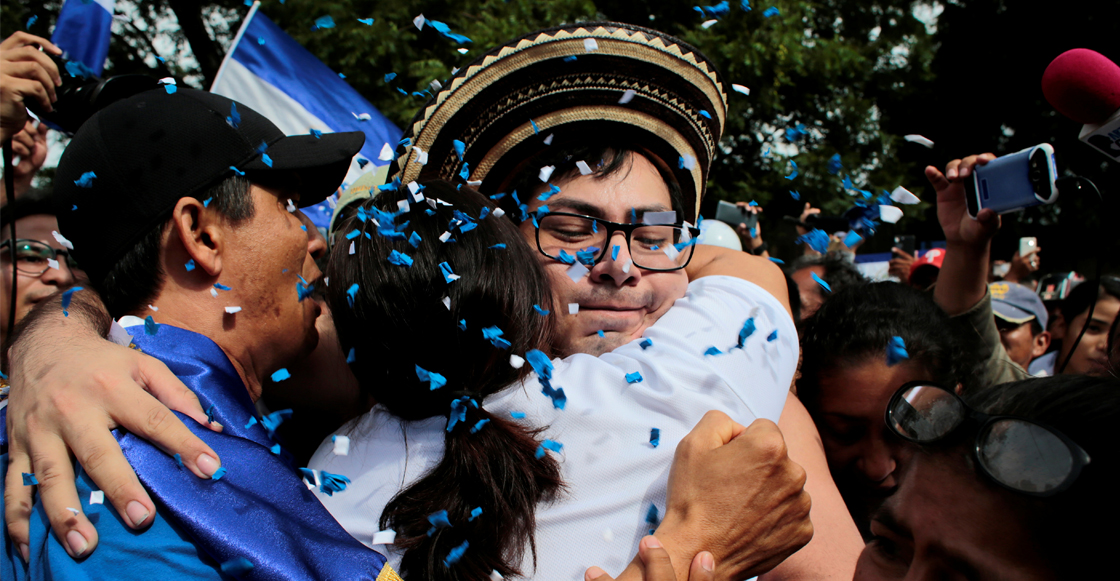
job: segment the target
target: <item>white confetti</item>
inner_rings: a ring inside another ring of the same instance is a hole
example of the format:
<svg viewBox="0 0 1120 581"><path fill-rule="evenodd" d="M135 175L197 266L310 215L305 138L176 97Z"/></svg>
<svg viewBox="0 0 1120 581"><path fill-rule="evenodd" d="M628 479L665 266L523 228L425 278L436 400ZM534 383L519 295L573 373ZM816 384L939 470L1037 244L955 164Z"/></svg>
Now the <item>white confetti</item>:
<svg viewBox="0 0 1120 581"><path fill-rule="evenodd" d="M577 303L569 303L568 306L568 311L570 315L574 315L578 313L579 311L579 304Z"/></svg>
<svg viewBox="0 0 1120 581"><path fill-rule="evenodd" d="M566 274L575 282L577 282L589 273L589 269L579 262L573 264L566 270Z"/></svg>
<svg viewBox="0 0 1120 581"><path fill-rule="evenodd" d="M295 213L298 209L290 199L288 199L287 202L286 210L290 213Z"/></svg>
<svg viewBox="0 0 1120 581"><path fill-rule="evenodd" d="M212 297L217 298L218 296L218 294L215 288L211 288L210 291L210 295L211 293Z"/></svg>
<svg viewBox="0 0 1120 581"><path fill-rule="evenodd" d="M543 182L547 182L555 169L555 166L545 166L540 168L539 175L539 179Z"/></svg>
<svg viewBox="0 0 1120 581"><path fill-rule="evenodd" d="M555 135L550 133L542 142L546 145L551 145L552 142Z"/></svg>
<svg viewBox="0 0 1120 581"><path fill-rule="evenodd" d="M904 136L904 140L922 145L928 148L934 148L934 142L921 135L913 134L909 134Z"/></svg>
<svg viewBox="0 0 1120 581"><path fill-rule="evenodd" d="M393 149L388 143L384 143L384 144L379 154L378 159L382 161L391 161L393 158Z"/></svg>
<svg viewBox="0 0 1120 581"><path fill-rule="evenodd" d="M696 157L689 155L681 156L681 165L686 169L692 171L696 166Z"/></svg>
<svg viewBox="0 0 1120 581"><path fill-rule="evenodd" d="M60 266L58 261L54 259L49 259L47 260L49 268L59 270Z"/></svg>
<svg viewBox="0 0 1120 581"><path fill-rule="evenodd" d="M627 89L623 94L621 98L619 99L618 104L626 104L630 102L636 95L636 91L632 89Z"/></svg>
<svg viewBox="0 0 1120 581"><path fill-rule="evenodd" d="M588 164L582 160L576 161L576 165L582 175L588 175L592 173L592 171Z"/></svg>
<svg viewBox="0 0 1120 581"><path fill-rule="evenodd" d="M627 274L629 273L633 264L633 263L632 259L627 259L627 263L623 266L622 271Z"/></svg>
<svg viewBox="0 0 1120 581"><path fill-rule="evenodd" d="M153 311L154 311L158 312L159 308L149 304L148 307Z"/></svg>
<svg viewBox="0 0 1120 581"><path fill-rule="evenodd" d="M396 532L392 530L377 531L373 536L371 544L376 545L390 545L395 543Z"/></svg>
<svg viewBox="0 0 1120 581"><path fill-rule="evenodd" d="M598 45L596 40L592 38L585 38L584 41L584 46L585 52L590 52L598 50Z"/></svg>
<svg viewBox="0 0 1120 581"><path fill-rule="evenodd" d="M711 20L704 21L700 26L704 29L708 29L719 21L716 19L711 19Z"/></svg>
<svg viewBox="0 0 1120 581"><path fill-rule="evenodd" d="M451 309L451 301L449 296L445 296L441 301L444 306L449 310Z"/></svg>
<svg viewBox="0 0 1120 581"><path fill-rule="evenodd" d="M442 242L446 243L449 238L450 240L451 234L449 231L445 231L444 233L440 235L439 240Z"/></svg>
<svg viewBox="0 0 1120 581"><path fill-rule="evenodd" d="M111 342L126 347L130 345L132 341L131 335L120 325L118 321L114 320L111 324L108 337Z"/></svg>
<svg viewBox="0 0 1120 581"><path fill-rule="evenodd" d="M349 254L352 255L356 253L355 241L351 241L349 248Z"/></svg>
<svg viewBox="0 0 1120 581"><path fill-rule="evenodd" d="M919 203L920 199L912 193L902 186L898 186L890 193L890 198L897 203L910 205Z"/></svg>
<svg viewBox="0 0 1120 581"><path fill-rule="evenodd" d="M334 445L333 454L340 456L346 456L349 454L350 444L350 437L338 435L333 435L332 438Z"/></svg>
<svg viewBox="0 0 1120 581"><path fill-rule="evenodd" d="M516 369L520 369L525 363L525 359L515 354L510 354L510 366Z"/></svg>
<svg viewBox="0 0 1120 581"><path fill-rule="evenodd" d="M51 233L55 240L64 247L70 250L74 249L72 243L59 233L56 231L52 231Z"/></svg>
<svg viewBox="0 0 1120 581"><path fill-rule="evenodd" d="M96 491L91 491L90 496L89 504L92 505L96 504L101 506L104 502L104 492L100 490L94 490Z"/></svg>
<svg viewBox="0 0 1120 581"><path fill-rule="evenodd" d="M903 216L902 210L898 207L886 205L880 205L880 217L883 222L892 223L897 223L899 219Z"/></svg>
<svg viewBox="0 0 1120 581"><path fill-rule="evenodd" d="M443 88L442 84L438 80L434 80L430 82L430 87L432 91L433 92L437 92Z"/></svg>
<svg viewBox="0 0 1120 581"><path fill-rule="evenodd" d="M422 13L413 19L413 23L418 30L423 30L426 20Z"/></svg>
<svg viewBox="0 0 1120 581"><path fill-rule="evenodd" d="M504 578L498 571L494 570L493 569L489 577L490 581L502 581Z"/></svg>
<svg viewBox="0 0 1120 581"><path fill-rule="evenodd" d="M746 95L750 95L750 89L744 85L736 84L732 84L732 89L736 92Z"/></svg>
<svg viewBox="0 0 1120 581"><path fill-rule="evenodd" d="M66 507L66 510L70 511L74 516L80 515L80 511L78 509L70 507Z"/></svg>
<svg viewBox="0 0 1120 581"><path fill-rule="evenodd" d="M397 202L398 211L402 212L406 212L406 213L410 211L410 205L407 199L402 199Z"/></svg>
<svg viewBox="0 0 1120 581"><path fill-rule="evenodd" d="M468 186L469 187L476 188L482 185L482 180L471 180L466 182Z"/></svg>
<svg viewBox="0 0 1120 581"><path fill-rule="evenodd" d="M663 247L663 251L667 256L670 260L674 261L679 257L680 253L673 244L669 244Z"/></svg>
<svg viewBox="0 0 1120 581"><path fill-rule="evenodd" d="M177 85L176 80L172 77L166 77L158 80L157 83L160 85Z"/></svg>
<svg viewBox="0 0 1120 581"><path fill-rule="evenodd" d="M662 212L644 212L642 222L645 224L676 224L676 211L664 211Z"/></svg>
<svg viewBox="0 0 1120 581"><path fill-rule="evenodd" d="M352 115L359 121L363 121L361 122L367 121L371 119L371 115L368 113L357 114L352 112Z"/></svg>
<svg viewBox="0 0 1120 581"><path fill-rule="evenodd" d="M243 308L239 306L228 306L224 309L227 314L234 314L240 312Z"/></svg>
<svg viewBox="0 0 1120 581"><path fill-rule="evenodd" d="M469 53L469 49L465 48L458 48L457 51L461 54L467 54L468 51ZM452 73L453 75L459 69L454 69Z"/></svg>
<svg viewBox="0 0 1120 581"><path fill-rule="evenodd" d="M495 218L499 218L505 215L505 213L503 209L499 208L495 208L491 213Z"/></svg>
<svg viewBox="0 0 1120 581"><path fill-rule="evenodd" d="M417 153L416 162L421 165L426 165L428 162L429 156L428 152L424 151L416 147L412 147Z"/></svg>

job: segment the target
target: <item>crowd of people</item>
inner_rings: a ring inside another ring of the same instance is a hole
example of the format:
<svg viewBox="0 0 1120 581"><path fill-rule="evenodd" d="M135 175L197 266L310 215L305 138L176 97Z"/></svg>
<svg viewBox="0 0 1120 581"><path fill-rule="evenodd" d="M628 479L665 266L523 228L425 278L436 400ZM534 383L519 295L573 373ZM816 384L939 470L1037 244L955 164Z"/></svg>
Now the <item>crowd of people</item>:
<svg viewBox="0 0 1120 581"><path fill-rule="evenodd" d="M969 155L926 170L945 244L919 257L896 247L886 282L866 279L841 233L787 264L772 258L758 226L734 225L730 242L699 212L726 115L725 84L703 54L672 36L622 23L585 23L532 32L458 72L410 122L382 181L339 187L365 134L286 135L251 107L205 91L159 87L109 104L80 126L63 153L49 192L33 189L30 177L45 159L45 126L28 118L27 103L49 110L60 78L51 42L19 31L0 44L0 128L17 158L2 215L4 401L0 410L5 529L0 568L5 579L203 578L282 579L748 579L1058 578L1095 576L1110 569L1106 543L1086 515L1119 516L1120 504L1107 490L1119 467L1110 425L1120 419L1120 278L1062 274L1048 284L1035 249L994 270L990 247L1002 219L989 209L967 215L963 180L995 155ZM329 228L320 230L299 209L329 199L337 206ZM804 237L815 209L807 205L796 226Z"/></svg>

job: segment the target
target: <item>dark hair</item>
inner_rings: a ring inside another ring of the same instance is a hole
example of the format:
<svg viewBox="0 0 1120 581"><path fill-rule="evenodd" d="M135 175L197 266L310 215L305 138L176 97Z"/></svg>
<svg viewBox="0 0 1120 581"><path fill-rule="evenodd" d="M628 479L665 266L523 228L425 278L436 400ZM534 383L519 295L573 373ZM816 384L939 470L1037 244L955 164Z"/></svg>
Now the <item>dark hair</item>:
<svg viewBox="0 0 1120 581"><path fill-rule="evenodd" d="M868 281L853 263L840 252L831 251L820 255L802 256L794 261L789 270L790 274L799 270L815 266L820 266L824 268L824 274L821 278L830 286L831 292L835 293L848 286L861 284ZM816 292L824 292L819 287Z"/></svg>
<svg viewBox="0 0 1120 581"><path fill-rule="evenodd" d="M810 411L814 413L818 402L821 377L833 370L860 365L869 360L879 358L885 361L888 342L895 336L902 337L910 360L921 364L931 376L924 378L950 387L962 382L966 389L970 388L976 365L972 357L967 356L952 332L949 318L926 293L894 282L879 282L850 285L833 292L816 313L804 321L801 334L802 365L800 378L797 382L797 393Z"/></svg>
<svg viewBox="0 0 1120 581"><path fill-rule="evenodd" d="M170 213L168 213L109 269L103 280L90 280L91 284L101 296L109 313L115 318L140 310L155 297L163 281L164 273L160 265L161 242L163 233L170 226ZM234 175L194 196L201 200L210 199L209 207L235 225L254 216L254 209L248 177Z"/></svg>
<svg viewBox="0 0 1120 581"><path fill-rule="evenodd" d="M1024 417L1059 430L1085 450L1091 459L1070 489L1051 497L1041 499L1015 495L1027 515L1034 536L1055 570L1072 579L1094 578L1111 565L1112 537L1089 525L1090 521L1109 523L1120 519L1120 503L1115 494L1115 485L1120 476L1120 435L1115 427L1120 421L1120 383L1116 379L1077 375L1060 375L1052 377L1034 378L982 389L966 397L970 405L990 415L1010 415Z"/></svg>
<svg viewBox="0 0 1120 581"><path fill-rule="evenodd" d="M1058 304L1067 325L1075 318L1088 310L1089 306L1108 295L1120 299L1120 279L1113 276L1101 276L1099 289L1094 287L1091 280L1087 280L1074 288L1065 299Z"/></svg>
<svg viewBox="0 0 1120 581"><path fill-rule="evenodd" d="M497 200L502 209L517 222L521 221L521 212L517 203L527 204L546 184L539 179L540 169L546 166L555 166L549 182L561 183L581 174L576 162L583 161L593 170L591 176L598 180L606 179L620 172L628 172L632 170L633 154L641 155L654 165L668 189L672 209L677 212L678 221L683 221L691 212L691 208L686 212L683 207L683 193L672 171L656 155L645 149L630 143L603 143L601 139L595 139L595 146L580 142L566 144L557 143L521 164L504 191L510 194ZM513 194L518 196L516 201Z"/></svg>
<svg viewBox="0 0 1120 581"><path fill-rule="evenodd" d="M444 455L435 468L390 500L381 516L380 527L397 531L395 546L405 549L400 573L411 579L486 579L494 569L504 576L517 575L526 543L535 557L535 508L538 502L552 500L562 487L558 463L548 454L537 457L539 431L487 411L483 400L527 377L530 366L512 367L509 355L547 348L554 317L537 315L533 305L550 308L552 298L544 270L517 227L507 219L480 215L493 209L492 203L475 191L438 181L428 183L423 195L452 205L413 203L409 210L396 218L375 212L396 213L402 192L385 192L363 204L362 211L339 231L370 232L354 238L355 255L349 255L349 243L336 244L328 269L330 280L327 294L343 349L354 348L356 359L351 366L362 388L395 415L407 421L449 415L452 404L467 395L478 406L466 405L466 418L446 434ZM443 375L447 384L434 390L418 377L417 367ZM452 526L436 529L429 537L429 515L445 509ZM443 563L450 551L469 539L469 550L450 568ZM508 345L502 349L483 336L484 328L498 327ZM395 251L411 256L411 266L392 265L387 258ZM446 283L442 262L462 278ZM455 241L440 242L442 233L451 232ZM416 248L407 241L414 235L421 237ZM482 508L481 517L471 519L474 508ZM471 219L456 229L455 219Z"/></svg>
<svg viewBox="0 0 1120 581"><path fill-rule="evenodd" d="M794 321L800 325L802 304L798 285L792 278L790 272L784 271L783 272L787 288L787 292L792 316Z"/></svg>

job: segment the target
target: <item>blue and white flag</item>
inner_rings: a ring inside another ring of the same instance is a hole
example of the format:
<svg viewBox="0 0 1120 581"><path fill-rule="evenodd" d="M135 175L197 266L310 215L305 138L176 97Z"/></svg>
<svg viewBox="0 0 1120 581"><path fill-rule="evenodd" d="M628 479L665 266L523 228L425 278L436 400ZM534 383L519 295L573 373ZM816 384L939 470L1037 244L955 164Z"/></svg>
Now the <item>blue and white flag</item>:
<svg viewBox="0 0 1120 581"><path fill-rule="evenodd" d="M378 160L379 153L386 143L395 148L403 133L334 72L257 10L258 2L252 7L220 69L210 90L244 104L268 118L287 134L306 134L314 130L325 132L363 131L367 137L359 156L371 162L365 169L370 170L388 162ZM310 208L304 210L318 226L323 212L328 222L331 211L318 212ZM354 163L345 181L351 183L362 173L359 164Z"/></svg>
<svg viewBox="0 0 1120 581"><path fill-rule="evenodd" d="M67 58L84 64L98 76L102 73L107 56L111 35L111 27L115 0L66 0L58 16L51 40L55 45L64 50Z"/></svg>

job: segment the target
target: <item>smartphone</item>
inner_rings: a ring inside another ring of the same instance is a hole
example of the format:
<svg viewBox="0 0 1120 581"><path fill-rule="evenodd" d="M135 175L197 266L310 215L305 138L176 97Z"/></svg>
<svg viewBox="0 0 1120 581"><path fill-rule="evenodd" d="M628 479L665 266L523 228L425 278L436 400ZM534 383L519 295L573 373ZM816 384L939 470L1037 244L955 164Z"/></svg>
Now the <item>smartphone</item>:
<svg viewBox="0 0 1120 581"><path fill-rule="evenodd" d="M715 219L728 224L734 227L740 224L744 225L749 229L755 228L758 222L758 216L757 214L735 204L720 200L718 204L717 211Z"/></svg>
<svg viewBox="0 0 1120 581"><path fill-rule="evenodd" d="M901 235L894 237L894 247L914 257L916 246L916 235Z"/></svg>
<svg viewBox="0 0 1120 581"><path fill-rule="evenodd" d="M1053 147L1046 142L1006 156L1002 156L984 165L975 166L970 177L964 180L967 210L974 220L982 209L989 208L1000 214L1007 213L1038 205L1055 203L1058 193L1056 184L1057 174Z"/></svg>
<svg viewBox="0 0 1120 581"><path fill-rule="evenodd" d="M1019 241L1019 257L1025 257L1030 253L1037 249L1037 237L1022 237Z"/></svg>

